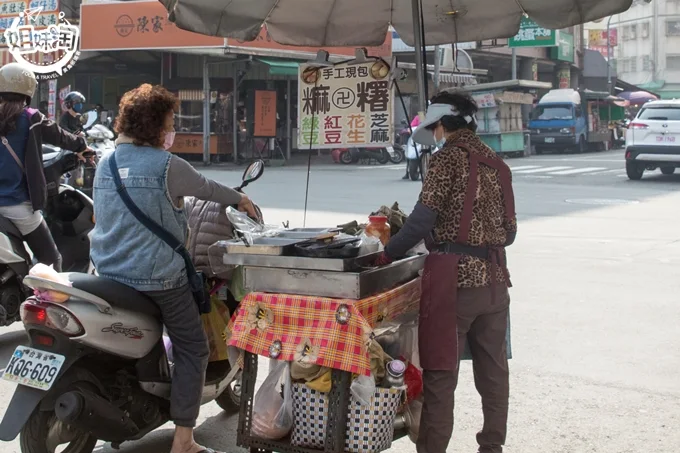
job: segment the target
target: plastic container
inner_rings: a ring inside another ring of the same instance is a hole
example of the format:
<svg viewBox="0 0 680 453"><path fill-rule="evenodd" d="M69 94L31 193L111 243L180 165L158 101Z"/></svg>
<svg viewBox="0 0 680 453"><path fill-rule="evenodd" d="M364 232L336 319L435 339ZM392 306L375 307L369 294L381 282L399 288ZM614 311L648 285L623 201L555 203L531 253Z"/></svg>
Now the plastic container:
<svg viewBox="0 0 680 453"><path fill-rule="evenodd" d="M365 230L365 235L375 237L380 240L384 247L387 244L391 236L391 227L386 216L369 216L369 223Z"/></svg>
<svg viewBox="0 0 680 453"><path fill-rule="evenodd" d="M390 388L392 387L399 388L404 386L404 376L406 369L405 363L399 360L394 360L387 363L386 368L386 373L382 385L383 388Z"/></svg>

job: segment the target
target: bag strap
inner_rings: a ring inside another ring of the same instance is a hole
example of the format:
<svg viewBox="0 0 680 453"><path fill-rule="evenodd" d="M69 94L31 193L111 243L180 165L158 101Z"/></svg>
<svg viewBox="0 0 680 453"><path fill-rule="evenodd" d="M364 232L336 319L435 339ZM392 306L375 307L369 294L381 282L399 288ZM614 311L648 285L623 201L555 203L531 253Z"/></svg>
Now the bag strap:
<svg viewBox="0 0 680 453"><path fill-rule="evenodd" d="M109 166L119 195L126 206L136 219L155 235L169 246L184 259L188 275L194 275L196 271L189 253L185 246L173 235L141 211L141 209L134 203L122 181L119 172L114 151L110 156L109 161Z"/></svg>
<svg viewBox="0 0 680 453"><path fill-rule="evenodd" d="M13 149L6 137L0 135L0 139L2 143L7 149L19 167L21 168L22 172L26 172L23 164Z"/></svg>

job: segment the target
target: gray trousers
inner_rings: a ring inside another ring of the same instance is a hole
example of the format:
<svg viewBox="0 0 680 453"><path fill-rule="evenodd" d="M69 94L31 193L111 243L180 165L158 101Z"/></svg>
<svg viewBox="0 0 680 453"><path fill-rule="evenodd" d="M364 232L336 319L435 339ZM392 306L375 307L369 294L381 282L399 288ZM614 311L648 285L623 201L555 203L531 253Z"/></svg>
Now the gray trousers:
<svg viewBox="0 0 680 453"><path fill-rule="evenodd" d="M188 427L194 427L198 417L209 356L209 346L197 306L188 285L181 288L161 291L145 292L160 308L162 315L162 320L172 343L174 359L174 373L172 378L170 411L172 420L177 426Z"/></svg>
<svg viewBox="0 0 680 453"><path fill-rule="evenodd" d="M459 359L462 355L467 342L470 348L475 385L481 397L484 422L482 430L476 435L480 453L502 453L506 437L509 405L509 374L506 338L508 315L510 300L507 287L497 286L495 295L496 299L492 300L490 288L470 288L458 290L456 321L458 335ZM454 420L454 396L458 381L458 371L423 370L424 392L424 403L421 416L417 449L417 453L445 453L452 435Z"/></svg>

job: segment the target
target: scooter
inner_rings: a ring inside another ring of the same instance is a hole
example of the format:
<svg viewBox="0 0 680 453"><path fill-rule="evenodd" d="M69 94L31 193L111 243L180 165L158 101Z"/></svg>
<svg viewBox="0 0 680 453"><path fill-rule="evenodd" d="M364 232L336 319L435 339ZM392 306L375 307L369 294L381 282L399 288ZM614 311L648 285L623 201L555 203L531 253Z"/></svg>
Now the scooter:
<svg viewBox="0 0 680 453"><path fill-rule="evenodd" d="M390 159L390 155L386 148L345 148L333 150L333 159L344 164L352 164L357 163L360 161L366 161L375 160L381 164L386 164Z"/></svg>
<svg viewBox="0 0 680 453"><path fill-rule="evenodd" d="M78 167L79 161L77 154L44 144L43 149L43 163L48 192L47 206L44 211L44 216L63 259L63 270L71 272L87 272L90 266L88 233L94 228L93 217L93 201L80 191L59 182L62 175ZM27 275L33 263L24 245L23 237L11 221L0 215L0 326L7 326L19 320L20 302L32 294L22 283L23 278Z"/></svg>
<svg viewBox="0 0 680 453"><path fill-rule="evenodd" d="M93 183L96 166L100 159L114 151L115 151L114 134L108 127L101 123L99 115L94 109L81 115L81 120L83 127L79 130L84 134L89 146L96 154L93 163L87 164L81 163L80 166L65 177L65 182L79 189L92 198L93 190Z"/></svg>
<svg viewBox="0 0 680 453"><path fill-rule="evenodd" d="M163 329L159 308L152 300L128 286L90 274L72 273L66 275L72 286L31 276L24 278L24 284L35 290L52 290L70 297L65 303L54 303L41 296L32 296L21 305L21 316L30 340L29 346L19 346L11 357L2 378L19 384L0 425L0 440L10 441L20 435L21 453L53 453L60 447L71 453L91 453L99 439L108 442L116 449L124 442L138 440L170 420L169 403L173 364L168 359L167 349L162 337ZM209 363L202 398L202 405L214 400L224 409L233 410L233 403L224 401L225 391L235 376L228 361ZM256 161L245 170L242 188L261 177L264 170L263 161Z"/></svg>

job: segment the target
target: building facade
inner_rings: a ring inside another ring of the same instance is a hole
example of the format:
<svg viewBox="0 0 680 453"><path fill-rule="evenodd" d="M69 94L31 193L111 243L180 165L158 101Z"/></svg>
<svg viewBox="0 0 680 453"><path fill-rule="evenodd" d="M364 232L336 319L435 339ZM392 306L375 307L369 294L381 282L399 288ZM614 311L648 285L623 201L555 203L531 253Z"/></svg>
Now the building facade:
<svg viewBox="0 0 680 453"><path fill-rule="evenodd" d="M620 78L630 83L659 94L663 98L680 98L680 0L652 0L650 4L639 0L626 12L598 22L587 24L586 33L589 48L598 50L606 56L607 51L606 46L607 27L609 23L609 39L612 64Z"/></svg>

